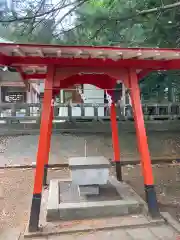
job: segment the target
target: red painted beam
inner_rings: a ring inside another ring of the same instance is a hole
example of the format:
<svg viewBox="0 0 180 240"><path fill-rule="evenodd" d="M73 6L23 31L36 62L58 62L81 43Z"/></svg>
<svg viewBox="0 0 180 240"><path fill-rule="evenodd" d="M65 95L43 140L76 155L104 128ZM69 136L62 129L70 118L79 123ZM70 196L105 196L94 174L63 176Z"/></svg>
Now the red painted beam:
<svg viewBox="0 0 180 240"><path fill-rule="evenodd" d="M48 75L44 74L25 74L25 80L34 79L43 79L41 80L46 79L46 76Z"/></svg>
<svg viewBox="0 0 180 240"><path fill-rule="evenodd" d="M46 76L48 75L44 74L24 74L24 80L35 79L46 79ZM150 69L146 69L144 70L143 70L137 74L139 80L140 80L150 73L151 72L154 70Z"/></svg>
<svg viewBox="0 0 180 240"><path fill-rule="evenodd" d="M34 79L46 79L46 74L24 74L24 78L25 80ZM150 69L146 69L144 70L143 70L137 74L139 80L140 80L150 73L151 72L154 70Z"/></svg>
<svg viewBox="0 0 180 240"><path fill-rule="evenodd" d="M9 56L5 56L7 57L0 58L0 64L9 65L9 66L24 65L59 65L62 67L82 67L82 71L84 66L85 67L93 67L95 71L98 68L102 69L107 68L124 68L145 69L152 69L156 70L163 69L169 70L167 69L179 69L180 67L180 59L168 60L164 61L160 60L146 60L138 59L140 60L134 59L126 59L115 61L114 61L110 59L102 60L104 59L84 59L78 58L74 59L66 58L53 58L47 57L49 58L33 57L29 57Z"/></svg>

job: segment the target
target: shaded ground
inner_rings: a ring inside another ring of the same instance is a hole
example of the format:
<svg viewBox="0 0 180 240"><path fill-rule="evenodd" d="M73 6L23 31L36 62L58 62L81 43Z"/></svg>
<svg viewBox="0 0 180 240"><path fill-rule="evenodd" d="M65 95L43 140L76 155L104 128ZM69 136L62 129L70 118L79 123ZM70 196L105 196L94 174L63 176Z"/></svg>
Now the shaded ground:
<svg viewBox="0 0 180 240"><path fill-rule="evenodd" d="M157 197L161 211L166 211L168 212L179 221L180 221L180 171L180 165L174 164L166 164L164 165L154 165L153 167L153 171L155 182L156 187ZM141 197L145 199L144 192L144 187L143 178L141 172L141 167L139 166L134 167L132 166L128 166L123 168L123 179L128 182Z"/></svg>
<svg viewBox="0 0 180 240"><path fill-rule="evenodd" d="M97 156L102 155L108 158L112 158L113 154L112 150L111 135L107 134L89 135L82 135L84 134L76 135L61 134L57 135L53 135L52 138L51 144L50 163L67 163L67 158L74 156L84 156L84 152L85 140L87 144L87 156ZM38 141L38 136L20 136L16 137L0 137L0 166L3 166L11 164L30 164L36 161L36 156ZM150 151L152 157L176 157L180 156L180 138L179 133L158 132L154 132L149 134L148 138ZM139 157L136 144L136 138L135 134L129 134L120 134L120 142L121 154L122 160L127 160L138 159Z"/></svg>
<svg viewBox="0 0 180 240"><path fill-rule="evenodd" d="M31 204L32 191L33 175L33 170L29 169L18 169L14 170L7 169L3 170L0 170L0 184L1 188L0 203L0 231L8 229L14 227L19 227L22 231L24 226L28 220L28 216ZM180 174L179 176L180 166L178 165L169 165L165 164L165 165L158 166L154 165L153 167L157 189L158 200L162 203L160 206L161 210L165 210L171 213L175 217L179 220L180 216L180 193L179 188ZM128 166L123 168L123 178L130 183L137 192L144 198L144 194L143 183L139 166L131 167L133 166ZM49 179L56 178L63 178L68 177L69 173L67 169L61 170L53 169L49 171ZM112 175L114 171L112 168Z"/></svg>

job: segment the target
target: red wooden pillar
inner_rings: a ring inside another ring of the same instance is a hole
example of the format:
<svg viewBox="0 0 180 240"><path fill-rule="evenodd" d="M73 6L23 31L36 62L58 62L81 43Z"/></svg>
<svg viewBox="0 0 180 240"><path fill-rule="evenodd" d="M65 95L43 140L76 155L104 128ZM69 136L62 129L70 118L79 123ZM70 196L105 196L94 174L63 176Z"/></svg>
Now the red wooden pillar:
<svg viewBox="0 0 180 240"><path fill-rule="evenodd" d="M113 159L115 163L116 169L116 173L117 179L118 181L122 181L122 170L120 160L120 151L119 140L118 127L116 117L116 108L115 103L112 103L111 106L110 114L111 116L111 121L112 135L112 139L114 155L114 159Z"/></svg>
<svg viewBox="0 0 180 240"><path fill-rule="evenodd" d="M29 227L29 231L31 232L36 231L38 230L41 201L42 193L43 180L44 172L44 166L48 161L48 154L50 143L50 133L49 129L52 124L52 108L51 103L53 95L53 86L54 70L55 72L54 66L49 66L47 72L47 78L45 82L45 87L43 104L41 120L40 132L38 149L35 176L33 194L31 209L30 216Z"/></svg>
<svg viewBox="0 0 180 240"><path fill-rule="evenodd" d="M154 184L151 161L150 156L147 139L145 127L143 114L140 97L140 92L138 82L137 74L135 70L130 70L129 73L129 81L130 93L132 104L134 116L135 125L137 138L138 148L140 154L141 160L142 171L144 179L144 185L145 189L146 199L148 206L149 212L153 218L154 217L159 216L159 211Z"/></svg>
<svg viewBox="0 0 180 240"><path fill-rule="evenodd" d="M47 148L45 149L46 153L45 161L44 170L43 185L44 186L48 185L47 184L47 180L48 168L49 156L51 144L51 140L52 130L53 124L54 110L54 106L52 105L51 104L50 121L49 119L48 131L48 135Z"/></svg>

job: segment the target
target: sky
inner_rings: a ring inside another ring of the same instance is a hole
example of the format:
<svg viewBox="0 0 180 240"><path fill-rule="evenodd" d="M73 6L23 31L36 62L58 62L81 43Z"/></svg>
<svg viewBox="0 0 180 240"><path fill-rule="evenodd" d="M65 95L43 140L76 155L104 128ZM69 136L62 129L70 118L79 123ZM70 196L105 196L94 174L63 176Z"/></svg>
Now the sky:
<svg viewBox="0 0 180 240"><path fill-rule="evenodd" d="M8 9L10 7L11 3L12 0L7 0Z"/></svg>
<svg viewBox="0 0 180 240"><path fill-rule="evenodd" d="M69 28L71 28L75 19L75 16L68 16L64 19L63 24L63 28L67 30ZM71 5L70 7L63 8L60 12L56 18L56 20L57 22L59 18L60 19L71 9ZM54 5L58 4L61 1L59 0L47 0L45 1L50 3L50 4L52 3ZM9 9L11 6L11 2L14 0L4 0L7 1ZM75 0L71 0L72 2Z"/></svg>

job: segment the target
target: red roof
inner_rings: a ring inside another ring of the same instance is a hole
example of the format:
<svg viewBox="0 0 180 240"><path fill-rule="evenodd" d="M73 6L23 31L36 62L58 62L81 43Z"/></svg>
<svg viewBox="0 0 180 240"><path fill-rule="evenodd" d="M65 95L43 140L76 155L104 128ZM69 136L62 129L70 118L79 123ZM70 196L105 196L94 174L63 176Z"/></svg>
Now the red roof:
<svg viewBox="0 0 180 240"><path fill-rule="evenodd" d="M148 48L130 48L108 47L75 46L44 45L24 44L4 43L0 43L0 65L4 65L17 67L21 68L21 73L28 74L42 74L40 75L46 74L47 70L47 66L50 64L55 64L58 66L63 68L68 67L78 67L82 69L90 67L95 69L114 68L118 69L121 68L134 68L138 70L138 73L142 69L180 69L180 49L170 49Z"/></svg>

